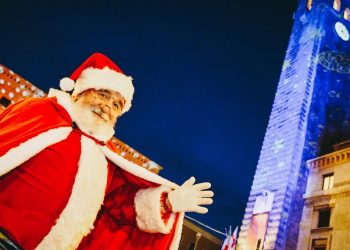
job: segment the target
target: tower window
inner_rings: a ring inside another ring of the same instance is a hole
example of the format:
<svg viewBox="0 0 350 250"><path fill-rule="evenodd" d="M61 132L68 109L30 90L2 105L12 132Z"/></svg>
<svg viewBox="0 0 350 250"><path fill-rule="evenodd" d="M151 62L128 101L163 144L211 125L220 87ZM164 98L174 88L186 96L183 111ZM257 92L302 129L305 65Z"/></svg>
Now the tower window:
<svg viewBox="0 0 350 250"><path fill-rule="evenodd" d="M330 223L330 222L331 209L330 208L326 208L326 209L319 210L318 221L317 228L328 227L329 227Z"/></svg>
<svg viewBox="0 0 350 250"><path fill-rule="evenodd" d="M313 0L307 0L307 9L310 11L312 7Z"/></svg>
<svg viewBox="0 0 350 250"><path fill-rule="evenodd" d="M344 17L345 20L350 21L350 9L349 8L345 8L343 17Z"/></svg>
<svg viewBox="0 0 350 250"><path fill-rule="evenodd" d="M327 174L323 176L323 188L321 189L325 190L332 189L333 187L334 177L334 173L329 173L331 174Z"/></svg>
<svg viewBox="0 0 350 250"><path fill-rule="evenodd" d="M333 4L333 8L338 11L340 11L341 5L341 0L334 0Z"/></svg>
<svg viewBox="0 0 350 250"><path fill-rule="evenodd" d="M261 246L262 240L260 239L258 239L256 250L261 250Z"/></svg>

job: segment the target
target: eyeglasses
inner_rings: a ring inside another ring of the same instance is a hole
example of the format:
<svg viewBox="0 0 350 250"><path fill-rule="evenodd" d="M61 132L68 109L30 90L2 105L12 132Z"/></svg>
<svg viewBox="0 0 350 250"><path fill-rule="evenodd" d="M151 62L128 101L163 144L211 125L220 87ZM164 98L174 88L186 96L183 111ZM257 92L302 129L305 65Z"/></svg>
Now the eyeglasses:
<svg viewBox="0 0 350 250"><path fill-rule="evenodd" d="M111 103L111 108L112 108L117 111L121 112L125 104L125 99L117 92L107 90L103 89L98 90L90 89L79 94L78 96L81 95L86 95L91 94L91 96L95 99L103 100L103 101L107 103Z"/></svg>

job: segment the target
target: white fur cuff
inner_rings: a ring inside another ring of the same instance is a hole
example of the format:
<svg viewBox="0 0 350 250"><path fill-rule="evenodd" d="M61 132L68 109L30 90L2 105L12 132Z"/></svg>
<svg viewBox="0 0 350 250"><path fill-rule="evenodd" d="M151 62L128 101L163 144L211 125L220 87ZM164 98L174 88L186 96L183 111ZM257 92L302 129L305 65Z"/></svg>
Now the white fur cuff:
<svg viewBox="0 0 350 250"><path fill-rule="evenodd" d="M170 233L174 223L176 215L172 212L167 223L165 224L162 218L161 205L161 196L163 192L168 192L172 189L162 186L159 187L154 187L140 190L136 194L134 202L135 202L136 219L138 227L140 230L151 233L161 233L166 234Z"/></svg>

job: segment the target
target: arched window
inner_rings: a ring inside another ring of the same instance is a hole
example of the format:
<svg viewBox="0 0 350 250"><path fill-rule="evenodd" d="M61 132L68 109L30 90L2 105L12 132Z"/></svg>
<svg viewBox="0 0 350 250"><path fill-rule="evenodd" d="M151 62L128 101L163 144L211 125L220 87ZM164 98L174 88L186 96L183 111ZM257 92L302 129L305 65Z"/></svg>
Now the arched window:
<svg viewBox="0 0 350 250"><path fill-rule="evenodd" d="M350 21L350 9L348 8L347 7L344 11L344 15L343 16L345 20Z"/></svg>
<svg viewBox="0 0 350 250"><path fill-rule="evenodd" d="M333 7L335 10L340 11L341 5L341 0L334 0Z"/></svg>
<svg viewBox="0 0 350 250"><path fill-rule="evenodd" d="M307 0L307 9L310 11L312 7L313 0Z"/></svg>

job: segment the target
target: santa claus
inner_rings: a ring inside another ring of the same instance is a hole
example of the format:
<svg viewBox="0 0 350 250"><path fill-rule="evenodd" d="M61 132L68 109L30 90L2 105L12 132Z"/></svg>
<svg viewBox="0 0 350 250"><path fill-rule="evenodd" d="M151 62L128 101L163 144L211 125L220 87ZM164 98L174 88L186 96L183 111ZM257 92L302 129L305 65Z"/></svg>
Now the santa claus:
<svg viewBox="0 0 350 250"><path fill-rule="evenodd" d="M194 184L194 177L179 186L132 163L115 153L114 144L109 141L114 133L114 126L118 117L130 109L134 90L131 77L126 76L115 63L102 54L95 53L84 62L70 77L61 80L61 88L66 91L74 90L71 95L63 91L51 89L48 98L23 100L11 106L0 115L0 248L13 249L177 249L181 235L184 212L188 211L206 213L207 209L200 205L212 204L213 191L209 191L210 183Z"/></svg>

